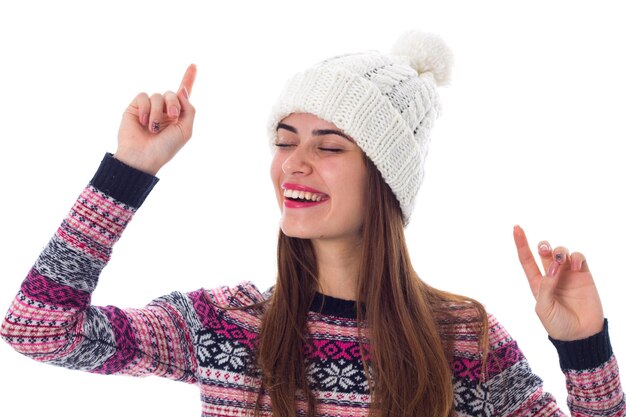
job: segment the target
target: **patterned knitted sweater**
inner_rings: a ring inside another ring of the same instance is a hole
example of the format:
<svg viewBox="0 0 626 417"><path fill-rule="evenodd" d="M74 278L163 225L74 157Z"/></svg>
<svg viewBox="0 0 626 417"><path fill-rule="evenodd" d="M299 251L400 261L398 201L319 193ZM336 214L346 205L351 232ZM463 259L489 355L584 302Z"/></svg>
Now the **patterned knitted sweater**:
<svg viewBox="0 0 626 417"><path fill-rule="evenodd" d="M202 416L243 416L254 407L260 385L259 373L253 360L263 309L226 310L218 306L243 306L266 299L271 292L262 293L251 283L187 293L175 292L157 299L141 309L91 306L90 299L101 271L111 256L112 247L158 179L126 166L107 154L91 182L84 190L24 281L4 320L0 333L16 350L37 360L69 368L104 374L157 375L196 385L201 390ZM451 306L457 319L441 322L442 336L453 340L452 368L456 410L459 416L489 416L498 415L541 416L563 415L552 396L542 391L542 382L531 370L517 344L494 317L489 318L489 353L484 374L478 342L469 314L460 306ZM363 362L369 359L366 339L362 358L359 346L354 302L316 294L308 314L309 334L305 349L311 387L317 399L317 413L321 416L367 416L370 400ZM616 361L612 353L606 323L604 331L586 340L571 342L553 341L558 351L569 394L567 403L573 416L625 416L626 408ZM263 415L271 416L271 403L268 394L261 392ZM305 403L298 399L301 411Z"/></svg>

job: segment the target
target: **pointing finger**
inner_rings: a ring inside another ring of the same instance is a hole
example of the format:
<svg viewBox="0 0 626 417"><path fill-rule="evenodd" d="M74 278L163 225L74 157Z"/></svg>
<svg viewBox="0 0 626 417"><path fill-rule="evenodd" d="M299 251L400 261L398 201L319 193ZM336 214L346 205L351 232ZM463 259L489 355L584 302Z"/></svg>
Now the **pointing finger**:
<svg viewBox="0 0 626 417"><path fill-rule="evenodd" d="M520 226L514 226L514 240L517 248L519 260L528 280L529 285L533 295L537 298L541 284L542 278L543 277L539 269L532 253L528 245L527 239L523 230Z"/></svg>
<svg viewBox="0 0 626 417"><path fill-rule="evenodd" d="M192 90L195 80L197 72L197 68L195 64L191 64L187 69L180 84L179 91L183 91L186 90L186 98L188 99L191 94Z"/></svg>

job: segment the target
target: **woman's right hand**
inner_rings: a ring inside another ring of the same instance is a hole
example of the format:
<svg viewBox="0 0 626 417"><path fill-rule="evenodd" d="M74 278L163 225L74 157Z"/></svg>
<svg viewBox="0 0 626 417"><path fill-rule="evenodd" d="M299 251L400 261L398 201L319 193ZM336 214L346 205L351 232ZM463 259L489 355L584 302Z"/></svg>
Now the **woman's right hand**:
<svg viewBox="0 0 626 417"><path fill-rule="evenodd" d="M195 79L197 70L195 65L191 64L187 69L177 93L168 91L163 94L154 94L150 97L145 93L139 93L124 112L118 135L118 147L115 154L115 158L132 167L153 175L175 155L186 143L192 135L195 108L191 105L189 98Z"/></svg>

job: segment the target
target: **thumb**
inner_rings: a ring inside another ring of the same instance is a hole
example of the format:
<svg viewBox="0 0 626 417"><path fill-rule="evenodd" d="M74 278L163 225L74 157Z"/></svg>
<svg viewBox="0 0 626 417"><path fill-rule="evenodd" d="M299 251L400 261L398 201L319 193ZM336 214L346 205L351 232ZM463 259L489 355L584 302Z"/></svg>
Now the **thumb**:
<svg viewBox="0 0 626 417"><path fill-rule="evenodd" d="M186 112L187 112L193 109L193 107L191 103L190 102L190 98L189 92L186 87L187 86L182 85L179 89L177 93L177 96L181 104L181 113Z"/></svg>
<svg viewBox="0 0 626 417"><path fill-rule="evenodd" d="M552 306L554 298L554 294L559 281L559 277L558 270L554 270L552 275L549 273L542 278L537 296L537 306L541 306L545 308Z"/></svg>

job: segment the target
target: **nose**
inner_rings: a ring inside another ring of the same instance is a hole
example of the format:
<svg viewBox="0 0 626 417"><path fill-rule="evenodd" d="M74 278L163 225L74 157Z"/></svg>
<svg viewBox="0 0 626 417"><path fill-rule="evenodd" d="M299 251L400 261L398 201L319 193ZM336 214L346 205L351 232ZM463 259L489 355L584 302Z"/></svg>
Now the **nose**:
<svg viewBox="0 0 626 417"><path fill-rule="evenodd" d="M310 156L304 146L300 145L299 146L295 146L288 156L283 162L282 169L285 174L292 175L305 175L311 172Z"/></svg>

